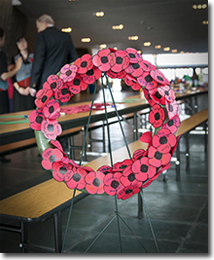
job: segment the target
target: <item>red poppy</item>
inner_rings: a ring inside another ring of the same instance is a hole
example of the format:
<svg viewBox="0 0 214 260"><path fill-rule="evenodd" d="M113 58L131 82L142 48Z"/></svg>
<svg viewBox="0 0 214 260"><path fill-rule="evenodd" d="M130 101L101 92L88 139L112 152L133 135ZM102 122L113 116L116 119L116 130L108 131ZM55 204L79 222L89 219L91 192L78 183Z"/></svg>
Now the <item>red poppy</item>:
<svg viewBox="0 0 214 260"><path fill-rule="evenodd" d="M103 175L107 175L107 174L112 172L111 167L107 165L104 165L100 167L97 171L101 171L101 172L105 174Z"/></svg>
<svg viewBox="0 0 214 260"><path fill-rule="evenodd" d="M127 52L122 50L118 50L115 52L115 56L116 58L115 63L111 68L112 71L115 72L119 72L127 68L129 64L129 57Z"/></svg>
<svg viewBox="0 0 214 260"><path fill-rule="evenodd" d="M128 53L129 57L130 63L136 63L143 60L142 56L138 53L136 49L132 48L127 48L126 51Z"/></svg>
<svg viewBox="0 0 214 260"><path fill-rule="evenodd" d="M100 50L97 54L93 56L92 60L93 64L99 68L99 70L104 72L107 71L115 64L116 58L113 52L112 54L111 51L108 49L102 49L104 50Z"/></svg>
<svg viewBox="0 0 214 260"><path fill-rule="evenodd" d="M165 120L165 114L164 110L160 105L156 104L155 104L152 109L152 110L149 114L149 122L154 126L152 127L157 128L163 125L163 121Z"/></svg>
<svg viewBox="0 0 214 260"><path fill-rule="evenodd" d="M144 143L148 143L148 147L151 146L152 142L152 132L150 131L146 131L148 132L143 133L141 137L140 136L139 140Z"/></svg>
<svg viewBox="0 0 214 260"><path fill-rule="evenodd" d="M120 79L124 78L126 74L124 70L121 71L116 73L117 72L113 72L111 69L107 71L106 74L108 76L111 78L115 79L116 78Z"/></svg>
<svg viewBox="0 0 214 260"><path fill-rule="evenodd" d="M149 164L150 164L155 167L158 168L169 163L171 159L171 154L169 153L162 153L158 151L155 147L151 146L150 146L148 150L148 152Z"/></svg>
<svg viewBox="0 0 214 260"><path fill-rule="evenodd" d="M170 168L171 164L167 164L167 165L161 167L158 171L152 178L145 182L142 186L142 188L146 188L147 187L156 179L157 179L160 174L164 171L165 171Z"/></svg>
<svg viewBox="0 0 214 260"><path fill-rule="evenodd" d="M118 192L117 198L120 199L125 200L129 198L135 194L139 193L140 191L140 187L139 187L136 185L131 185L129 186L128 186Z"/></svg>
<svg viewBox="0 0 214 260"><path fill-rule="evenodd" d="M170 85L170 82L166 79L164 75L160 70L156 69L157 70L152 70L150 73L151 76L154 80L163 85Z"/></svg>
<svg viewBox="0 0 214 260"><path fill-rule="evenodd" d="M159 93L157 88L153 89L152 88L149 92L150 96L154 101L154 102L158 104L165 105L166 100L164 96L160 95L160 93Z"/></svg>
<svg viewBox="0 0 214 260"><path fill-rule="evenodd" d="M176 139L175 135L172 134L169 129L160 129L157 133L157 134L153 136L152 140L152 144L158 151L162 153L166 153L170 152L172 147L174 147L176 143Z"/></svg>
<svg viewBox="0 0 214 260"><path fill-rule="evenodd" d="M158 87L158 91L162 97L163 95L168 102L173 102L175 99L175 94L173 90L168 86L166 85L167 86L162 86Z"/></svg>
<svg viewBox="0 0 214 260"><path fill-rule="evenodd" d="M158 87L158 83L150 76L150 72L144 72L141 76L137 78L138 83L142 86L146 88L148 90L154 89Z"/></svg>
<svg viewBox="0 0 214 260"><path fill-rule="evenodd" d="M41 125L41 130L44 134L47 139L56 139L57 136L61 134L62 131L61 126L58 122L58 121L54 119L55 120L50 119L46 119L45 121L44 119Z"/></svg>
<svg viewBox="0 0 214 260"><path fill-rule="evenodd" d="M54 95L55 99L56 99L62 102L63 103L68 102L73 95L69 90L67 85L65 84L60 88L59 88L57 92Z"/></svg>
<svg viewBox="0 0 214 260"><path fill-rule="evenodd" d="M137 185L135 186L141 187L142 183L142 182L136 179L135 173L132 172L132 165L131 165L127 167L122 174L121 178L120 179L121 184L125 187L132 185Z"/></svg>
<svg viewBox="0 0 214 260"><path fill-rule="evenodd" d="M53 171L52 174L54 179L60 182L65 181L69 181L72 177L74 173L73 170L72 166L62 162L63 161L55 161L57 162L53 162L52 167Z"/></svg>
<svg viewBox="0 0 214 260"><path fill-rule="evenodd" d="M130 159L125 159L124 161L115 163L112 168L112 172L123 172L128 166L132 165L133 161Z"/></svg>
<svg viewBox="0 0 214 260"><path fill-rule="evenodd" d="M151 97L148 91L149 90L147 90L143 88L144 95L149 104L153 107L156 103Z"/></svg>
<svg viewBox="0 0 214 260"><path fill-rule="evenodd" d="M58 161L60 161L63 157L63 155L59 149L57 149L47 148L47 149L43 151L42 156L43 159L41 165L42 163L43 169L44 167L47 171L48 170L52 169L52 163Z"/></svg>
<svg viewBox="0 0 214 260"><path fill-rule="evenodd" d="M47 118L51 119L55 119L59 117L60 115L60 107L59 102L58 102L54 99L50 99L52 100L49 100L43 109L44 116Z"/></svg>
<svg viewBox="0 0 214 260"><path fill-rule="evenodd" d="M82 78L78 75L76 75L76 76L72 81L67 83L67 87L68 86L70 91L72 94L76 94L80 93L81 90L85 90L88 86L88 84L84 82Z"/></svg>
<svg viewBox="0 0 214 260"><path fill-rule="evenodd" d="M142 159L141 158L146 156L148 151L147 150L139 149L137 150L133 153L133 157L132 160L135 161L138 159Z"/></svg>
<svg viewBox="0 0 214 260"><path fill-rule="evenodd" d="M53 95L53 91L48 89L41 89L37 92L36 97L37 99L35 101L36 106L39 108L43 108L52 96Z"/></svg>
<svg viewBox="0 0 214 260"><path fill-rule="evenodd" d="M81 78L82 77L84 82L88 84L92 84L101 77L102 73L96 66L93 66L92 69L88 70L85 74L81 74Z"/></svg>
<svg viewBox="0 0 214 260"><path fill-rule="evenodd" d="M169 120L170 118L171 120L174 116L179 115L180 115L180 108L176 101L175 101L171 103L167 102L167 99L166 102L166 106L168 113Z"/></svg>
<svg viewBox="0 0 214 260"><path fill-rule="evenodd" d="M142 61L144 65L143 67L144 71L148 71L147 72L152 70L156 70L156 66L152 65L150 62L143 59L143 61Z"/></svg>
<svg viewBox="0 0 214 260"><path fill-rule="evenodd" d="M81 168L83 169L87 172L95 172L91 167L85 166L79 166L79 167L83 167ZM77 166L78 167L78 164Z"/></svg>
<svg viewBox="0 0 214 260"><path fill-rule="evenodd" d="M74 162L74 161L70 159L66 156L67 157L63 157L62 160L62 162L76 168L79 168L80 166Z"/></svg>
<svg viewBox="0 0 214 260"><path fill-rule="evenodd" d="M61 68L59 77L65 82L69 82L73 80L75 78L77 70L78 70L78 67L77 66L73 64L73 65L66 64Z"/></svg>
<svg viewBox="0 0 214 260"><path fill-rule="evenodd" d="M47 79L47 81L43 84L43 88L51 90L55 93L61 86L62 88L63 83L62 79L61 79L56 75L50 75Z"/></svg>
<svg viewBox="0 0 214 260"><path fill-rule="evenodd" d="M154 176L156 172L156 167L155 167L149 163L149 159L146 157L144 157L140 159L135 161L132 166L132 170L134 174L135 172L135 178L139 181L144 181Z"/></svg>
<svg viewBox="0 0 214 260"><path fill-rule="evenodd" d="M84 169L80 168L77 168L73 167L73 174L69 181L66 182L67 187L71 189L75 189L75 188L79 190L80 190L84 189L86 184L85 182L85 178L87 174L87 173Z"/></svg>
<svg viewBox="0 0 214 260"><path fill-rule="evenodd" d="M89 70L91 70L93 66L92 59L91 55L89 54L84 54L83 56L75 60L74 65L76 65L78 68L77 72L80 74L84 74L85 73Z"/></svg>
<svg viewBox="0 0 214 260"><path fill-rule="evenodd" d="M138 77L142 75L144 71L143 68L143 63L142 61L138 61L140 62L132 63L125 69L126 73L128 73L132 75L134 77Z"/></svg>
<svg viewBox="0 0 214 260"><path fill-rule="evenodd" d="M120 172L116 172L115 174L111 173L107 174L104 178L104 189L107 194L111 196L115 195L116 194L122 189L125 187L120 183L120 179L122 175Z"/></svg>
<svg viewBox="0 0 214 260"><path fill-rule="evenodd" d="M42 110L40 109L36 109L38 110L33 110L29 115L28 119L30 123L30 127L35 130L40 131L41 129L41 125L43 121L44 119L45 121L45 117Z"/></svg>
<svg viewBox="0 0 214 260"><path fill-rule="evenodd" d="M176 143L174 147L172 147L171 151L170 152L172 156L179 142L180 137L182 136L180 135L176 137Z"/></svg>
<svg viewBox="0 0 214 260"><path fill-rule="evenodd" d="M63 156L62 160L66 158L67 158L67 156L65 152L64 152L62 147L59 141L57 140L52 140L54 139L50 140L50 142L53 146L61 151L64 157Z"/></svg>
<svg viewBox="0 0 214 260"><path fill-rule="evenodd" d="M86 191L90 194L103 194L104 192L104 182L103 182L105 175L100 171L96 171L98 172L91 172L87 174L85 178L86 186Z"/></svg>
<svg viewBox="0 0 214 260"><path fill-rule="evenodd" d="M180 119L178 115L176 115L168 121L167 120L166 124L163 125L163 128L166 128L170 130L172 134L173 133L176 133L177 130L181 123L180 124Z"/></svg>
<svg viewBox="0 0 214 260"><path fill-rule="evenodd" d="M132 89L136 91L140 90L141 88L142 87L138 84L136 79L130 75L128 74L126 74L124 78L124 80L126 84L126 85L131 86Z"/></svg>

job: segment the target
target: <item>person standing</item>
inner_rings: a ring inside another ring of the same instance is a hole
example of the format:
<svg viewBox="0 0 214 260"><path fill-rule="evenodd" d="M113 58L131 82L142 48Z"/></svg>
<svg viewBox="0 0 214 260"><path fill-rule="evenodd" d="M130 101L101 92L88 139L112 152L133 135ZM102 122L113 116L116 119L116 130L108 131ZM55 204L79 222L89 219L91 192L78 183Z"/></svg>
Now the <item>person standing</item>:
<svg viewBox="0 0 214 260"><path fill-rule="evenodd" d="M37 34L35 43L34 58L30 82L30 92L31 96L35 96L36 92L40 89L42 89L42 87L49 75L58 73L60 71L61 67L68 63L75 61L78 57L78 55L72 41L71 37L67 33L59 31L54 25L54 21L52 17L46 14L44 14L36 20L36 24L38 33Z"/></svg>
<svg viewBox="0 0 214 260"><path fill-rule="evenodd" d="M4 31L1 27L0 29L0 114L9 113L9 106L8 87L8 82L7 80L15 75L20 68L22 63L22 59L20 58L17 59L15 65L15 66L12 70L8 71L7 55L5 53L2 49L4 46L5 42L5 38L6 36Z"/></svg>
<svg viewBox="0 0 214 260"><path fill-rule="evenodd" d="M35 109L35 104L34 102L35 98L30 95L30 79L33 61L34 54L30 51L27 40L25 37L22 36L17 39L16 45L18 50L18 54L13 57L12 60L12 64L15 64L16 60L20 57L21 57L23 61L20 70L18 71L13 79L14 85L13 83L14 88L13 97L13 112Z"/></svg>

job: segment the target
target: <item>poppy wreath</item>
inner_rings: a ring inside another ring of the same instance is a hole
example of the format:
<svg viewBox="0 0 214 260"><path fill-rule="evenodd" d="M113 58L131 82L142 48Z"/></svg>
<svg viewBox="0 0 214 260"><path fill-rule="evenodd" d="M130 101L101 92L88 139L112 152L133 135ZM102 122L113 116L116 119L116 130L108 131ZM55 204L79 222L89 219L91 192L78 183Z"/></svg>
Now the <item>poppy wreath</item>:
<svg viewBox="0 0 214 260"><path fill-rule="evenodd" d="M46 169L52 171L53 178L59 182L65 182L68 188L73 189L77 189L90 194L100 194L114 196L122 200L127 199L133 195L140 192L142 188L149 186L163 171L167 170L170 166L171 157L177 145L179 138L175 135L180 123L179 115L180 109L176 102L174 92L170 87L170 83L165 77L162 72L149 62L143 59L141 55L133 48L128 48L125 50L103 49L93 56L86 54L79 58L71 64L64 65L56 75L50 75L44 84L42 89L37 92L35 103L38 108L30 113L29 120L31 128L35 130L35 134L39 150L42 155L42 166ZM59 101L66 102L74 95L83 91L90 85L100 78L105 73L108 77L115 78L124 79L125 83L135 91L142 90L148 102L152 107L149 117L149 121L152 125L153 130L145 133L140 137L140 141L148 144L148 150L139 149L134 152L131 158L114 164L113 166L105 165L96 170L86 166L80 166L66 156L61 145L56 139L62 132L61 127L57 120L60 115L60 108Z"/></svg>

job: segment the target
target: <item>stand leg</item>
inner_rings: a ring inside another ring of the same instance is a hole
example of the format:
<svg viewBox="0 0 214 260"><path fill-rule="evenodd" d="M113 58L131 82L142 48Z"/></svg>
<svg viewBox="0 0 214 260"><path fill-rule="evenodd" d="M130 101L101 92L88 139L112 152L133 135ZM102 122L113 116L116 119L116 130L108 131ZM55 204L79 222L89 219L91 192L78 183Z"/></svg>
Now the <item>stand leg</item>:
<svg viewBox="0 0 214 260"><path fill-rule="evenodd" d="M61 221L61 212L57 213L53 215L54 221L54 225L55 241L55 253L61 253L62 249L62 238Z"/></svg>
<svg viewBox="0 0 214 260"><path fill-rule="evenodd" d="M23 222L21 222L21 244L20 242L21 252L24 253L28 253L28 249L25 249L23 244L28 244L28 234L27 227L27 223Z"/></svg>
<svg viewBox="0 0 214 260"><path fill-rule="evenodd" d="M186 138L186 170L189 170L189 132L187 132L185 136Z"/></svg>

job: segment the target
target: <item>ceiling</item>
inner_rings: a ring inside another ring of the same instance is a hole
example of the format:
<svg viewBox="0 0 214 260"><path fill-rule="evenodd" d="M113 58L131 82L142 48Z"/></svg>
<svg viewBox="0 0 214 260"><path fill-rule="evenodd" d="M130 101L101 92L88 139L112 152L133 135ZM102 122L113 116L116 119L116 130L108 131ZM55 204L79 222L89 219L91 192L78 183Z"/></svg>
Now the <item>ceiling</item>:
<svg viewBox="0 0 214 260"><path fill-rule="evenodd" d="M50 15L54 18L56 26L59 29L68 27L72 27L71 35L76 48L87 48L85 49L99 48L100 44L105 44L109 47L123 49L130 47L140 50L144 54L151 54L166 53L163 49L165 47L170 47L170 54L172 49L177 49L177 52L208 52L208 25L201 22L208 20L208 8L199 10L191 8L195 4L208 4L207 0L122 0L29 0L17 0L13 2L22 2L15 7L27 16L28 22L27 33L34 38L36 33L35 20L41 15L46 13ZM113 30L111 26L121 24L125 27L121 30ZM97 11L102 11L106 14L102 18L94 16ZM127 40L129 36L138 36L138 41L133 41ZM91 38L91 42L87 43L82 43L81 38ZM145 47L143 42L151 42L151 46ZM155 49L155 45L161 45L161 49Z"/></svg>

